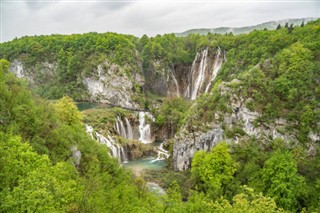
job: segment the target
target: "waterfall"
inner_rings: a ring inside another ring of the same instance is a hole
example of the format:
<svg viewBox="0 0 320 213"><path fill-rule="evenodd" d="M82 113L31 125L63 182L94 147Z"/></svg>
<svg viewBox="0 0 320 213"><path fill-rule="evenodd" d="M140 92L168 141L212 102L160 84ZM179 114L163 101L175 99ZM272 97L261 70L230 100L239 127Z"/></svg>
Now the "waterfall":
<svg viewBox="0 0 320 213"><path fill-rule="evenodd" d="M163 143L161 143L161 145L155 150L158 152L157 157L156 159L152 160L152 162L157 162L155 161L163 160L169 157L169 155L170 155L168 151L166 151L163 147Z"/></svg>
<svg viewBox="0 0 320 213"><path fill-rule="evenodd" d="M100 143L105 145L109 148L111 156L117 158L120 162L127 161L127 156L122 146L115 142L113 138L109 135L106 137L101 134L100 135L97 131L96 133L92 127L88 125L84 125L86 126L86 132L90 135L92 139L94 139ZM93 135L94 131L95 132L95 138Z"/></svg>
<svg viewBox="0 0 320 213"><path fill-rule="evenodd" d="M178 82L174 74L170 68L169 71L172 77L173 81L175 84L177 93L177 97L181 96L180 95L179 87Z"/></svg>
<svg viewBox="0 0 320 213"><path fill-rule="evenodd" d="M192 71L191 69L192 74L191 83L191 94L190 99L193 100L196 98L198 91L204 80L205 74L205 70L207 66L207 62L208 48L204 49L201 54L201 59L200 64L198 70L198 72L195 72L195 66L193 66ZM198 73L196 79L195 77L195 82L193 86L194 73L195 74ZM195 61L194 61L193 65L195 65ZM197 56L196 58L195 60L197 59Z"/></svg>
<svg viewBox="0 0 320 213"><path fill-rule="evenodd" d="M223 61L223 59L221 59L221 51L220 47L218 47L218 51L215 58L215 61L212 74L210 81L210 82L207 86L205 92L206 94L209 90L209 89L216 77L220 68L221 68Z"/></svg>
<svg viewBox="0 0 320 213"><path fill-rule="evenodd" d="M125 120L126 124L125 126L122 120L118 115L117 118L115 125L115 129L119 136L120 135L122 137L129 139L133 139L133 132L132 127L128 119L126 117Z"/></svg>
<svg viewBox="0 0 320 213"><path fill-rule="evenodd" d="M93 130L94 132L93 127L89 126L90 125L85 124L87 134L88 132L90 136L93 140L94 139L93 134Z"/></svg>
<svg viewBox="0 0 320 213"><path fill-rule="evenodd" d="M116 130L119 135L125 138L127 138L127 135L125 126L124 126L123 122L119 116L117 116L116 126Z"/></svg>
<svg viewBox="0 0 320 213"><path fill-rule="evenodd" d="M140 141L145 144L152 142L151 135L151 131L150 124L147 124L146 120L145 119L146 116L153 120L154 120L153 116L150 113L146 112L139 112L139 131L140 135L139 140Z"/></svg>
<svg viewBox="0 0 320 213"><path fill-rule="evenodd" d="M125 118L127 129L127 138L129 139L133 139L133 131L130 123L128 119L126 118Z"/></svg>
<svg viewBox="0 0 320 213"><path fill-rule="evenodd" d="M189 81L188 85L184 93L184 97L190 98L192 100L196 99L197 95L201 93L207 93L212 85L224 61L226 61L226 52L222 51L219 46L216 55L214 59L214 63L212 65L211 62L212 60L208 58L208 53L209 48L207 48L198 53L197 54L192 64L190 76L188 81Z"/></svg>

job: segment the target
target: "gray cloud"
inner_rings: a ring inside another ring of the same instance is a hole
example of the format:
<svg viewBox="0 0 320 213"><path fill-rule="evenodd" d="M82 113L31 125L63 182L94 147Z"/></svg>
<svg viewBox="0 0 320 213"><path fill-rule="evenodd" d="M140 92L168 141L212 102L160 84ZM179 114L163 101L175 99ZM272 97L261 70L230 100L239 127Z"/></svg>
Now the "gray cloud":
<svg viewBox="0 0 320 213"><path fill-rule="evenodd" d="M26 35L59 34L83 33L91 31L102 32L111 31L121 33L132 34L138 36L145 34L152 36L159 34L183 31L194 28L206 28L226 26L247 26L257 24L268 21L290 18L313 17L319 17L320 13L320 5L319 1L309 2L244 2L239 0L230 2L214 1L210 2L206 1L195 2L169 1L162 2L157 0L153 1L122 1L118 2L112 1L104 1L88 2L87 0L75 1L38 1L24 1L11 2L4 0L1 5L2 13L1 11L2 22L1 41L6 41Z"/></svg>

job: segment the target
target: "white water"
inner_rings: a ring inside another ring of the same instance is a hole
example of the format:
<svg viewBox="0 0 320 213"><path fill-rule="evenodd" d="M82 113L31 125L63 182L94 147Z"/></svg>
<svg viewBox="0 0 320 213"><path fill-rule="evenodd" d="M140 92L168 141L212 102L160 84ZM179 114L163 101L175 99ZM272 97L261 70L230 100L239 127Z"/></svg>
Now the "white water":
<svg viewBox="0 0 320 213"><path fill-rule="evenodd" d="M126 134L128 139L133 139L133 132L132 127L128 119L126 118L125 118L127 129L127 134Z"/></svg>
<svg viewBox="0 0 320 213"><path fill-rule="evenodd" d="M202 92L203 92L207 93L212 85L212 84L216 77L224 61L226 61L226 54L225 50L222 54L222 50L219 46L216 55L214 59L214 63L211 70L207 69L212 65L209 64L211 60L209 60L208 55L208 47L204 50L197 54L192 64L191 72L189 80L189 83L184 93L184 97L190 98L192 100L196 99L197 95L198 95ZM198 62L200 58L200 62L198 66L198 63Z"/></svg>
<svg viewBox="0 0 320 213"><path fill-rule="evenodd" d="M207 86L205 92L206 93L207 93L209 89L216 77L222 65L223 61L220 57L221 57L221 51L220 47L218 47L218 51L216 55L215 60L214 66L212 74L210 81L210 82Z"/></svg>
<svg viewBox="0 0 320 213"><path fill-rule="evenodd" d="M191 95L190 99L193 100L195 99L198 93L198 91L200 87L203 82L205 74L205 70L207 66L207 62L208 48L204 49L201 54L201 59L200 64L198 69L198 74L195 81L195 84L191 86ZM192 72L192 76L191 80L193 81L194 77L193 74L197 73L194 69L195 69L195 66L193 66L191 72ZM195 64L194 62L193 64ZM196 58L197 60L197 57Z"/></svg>
<svg viewBox="0 0 320 213"><path fill-rule="evenodd" d="M150 124L147 123L145 117L146 119L146 116L153 120L154 120L153 116L150 113L146 112L139 112L139 135L140 133L139 141L140 141L145 144L150 143L152 142L151 133L151 131Z"/></svg>
<svg viewBox="0 0 320 213"><path fill-rule="evenodd" d="M102 144L106 145L109 148L111 156L117 158L120 162L127 161L127 157L122 146L116 143L113 138L109 135L106 137L101 134L100 135L97 131L96 133L93 128L92 126L86 125L86 131L91 137L93 139L97 141ZM93 135L94 131L95 132L95 137Z"/></svg>
<svg viewBox="0 0 320 213"><path fill-rule="evenodd" d="M125 138L127 138L126 129L123 123L123 122L119 116L117 116L116 129L117 133L121 136Z"/></svg>
<svg viewBox="0 0 320 213"><path fill-rule="evenodd" d="M160 160L164 160L168 158L170 156L169 152L164 149L163 147L163 143L160 143L162 144L158 147L157 147L156 151L158 152L157 156L158 157L150 162L155 162Z"/></svg>

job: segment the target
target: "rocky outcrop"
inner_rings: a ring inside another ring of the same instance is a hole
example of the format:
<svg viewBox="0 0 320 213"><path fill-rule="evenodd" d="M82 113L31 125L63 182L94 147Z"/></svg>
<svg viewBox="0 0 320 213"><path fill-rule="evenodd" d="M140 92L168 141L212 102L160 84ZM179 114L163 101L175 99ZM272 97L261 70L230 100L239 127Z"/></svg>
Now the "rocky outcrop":
<svg viewBox="0 0 320 213"><path fill-rule="evenodd" d="M55 77L56 68L56 64L52 63L44 62L39 63L36 67L26 68L21 61L17 60L13 60L11 63L10 71L14 73L16 77L25 79L32 85L39 85L43 83L46 79L51 79Z"/></svg>
<svg viewBox="0 0 320 213"><path fill-rule="evenodd" d="M74 163L78 168L80 166L80 162L82 154L80 150L79 151L77 146L72 146L71 148L72 156Z"/></svg>
<svg viewBox="0 0 320 213"><path fill-rule="evenodd" d="M219 114L218 112L214 115L215 119L213 122L206 124L206 128L210 131L199 131L193 133L184 129L174 138L173 157L173 166L176 171L182 171L190 168L192 159L196 151L203 150L208 151L218 143L223 140L230 142L232 141L236 143L244 138L253 137L258 138L263 143L268 143L276 138L280 138L288 143L293 144L298 142L294 132L290 132L284 131L285 126L289 125L287 120L279 118L276 122L268 124L263 124L255 123L255 121L261 114L257 112L251 111L246 107L246 102L251 100L245 100L241 97L238 97L231 89L233 84L239 83L238 79L231 82L223 83L219 86L219 92L223 95L227 94L230 96L228 106L232 109L232 113L227 113ZM311 143L308 153L314 153L315 148ZM233 133L231 132L235 129L242 129L242 135L237 132ZM311 133L310 137L315 139L318 137ZM226 134L227 131L232 133L232 134Z"/></svg>
<svg viewBox="0 0 320 213"><path fill-rule="evenodd" d="M142 86L144 82L142 76L137 73L133 75L131 79L128 77L123 69L117 65L106 62L98 66L97 70L98 74L97 77L93 76L84 78L84 84L87 86L90 97L90 101L96 102L109 103L125 107L139 108L139 105L133 101L133 97L135 93L133 82Z"/></svg>
<svg viewBox="0 0 320 213"><path fill-rule="evenodd" d="M128 156L128 160L133 160L138 159L144 156L156 156L157 154L157 153L154 148L150 145L146 145L139 142L132 141L123 145L125 151L127 156Z"/></svg>
<svg viewBox="0 0 320 213"><path fill-rule="evenodd" d="M200 150L209 151L213 147L219 142L223 140L223 130L220 125L218 127L209 131L204 133L198 132L190 133L186 135L180 135L179 137L175 138L173 150L173 163L175 171L182 171L186 170L190 168L192 159L195 153Z"/></svg>

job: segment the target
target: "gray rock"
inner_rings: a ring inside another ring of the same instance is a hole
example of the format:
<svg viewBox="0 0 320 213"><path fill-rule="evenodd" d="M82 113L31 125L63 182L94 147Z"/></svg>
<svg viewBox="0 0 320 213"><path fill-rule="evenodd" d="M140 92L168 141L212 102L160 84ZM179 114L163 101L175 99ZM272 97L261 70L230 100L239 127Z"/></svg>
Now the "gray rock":
<svg viewBox="0 0 320 213"><path fill-rule="evenodd" d="M71 147L72 155L73 159L76 166L78 167L80 166L81 154L82 156L80 149L79 151L77 146L73 146Z"/></svg>
<svg viewBox="0 0 320 213"><path fill-rule="evenodd" d="M176 171L183 171L189 169L191 166L192 159L195 153L200 150L209 151L213 147L219 142L223 140L223 130L220 125L218 127L207 132L203 133L190 133L180 138L175 138L173 150L173 166Z"/></svg>

